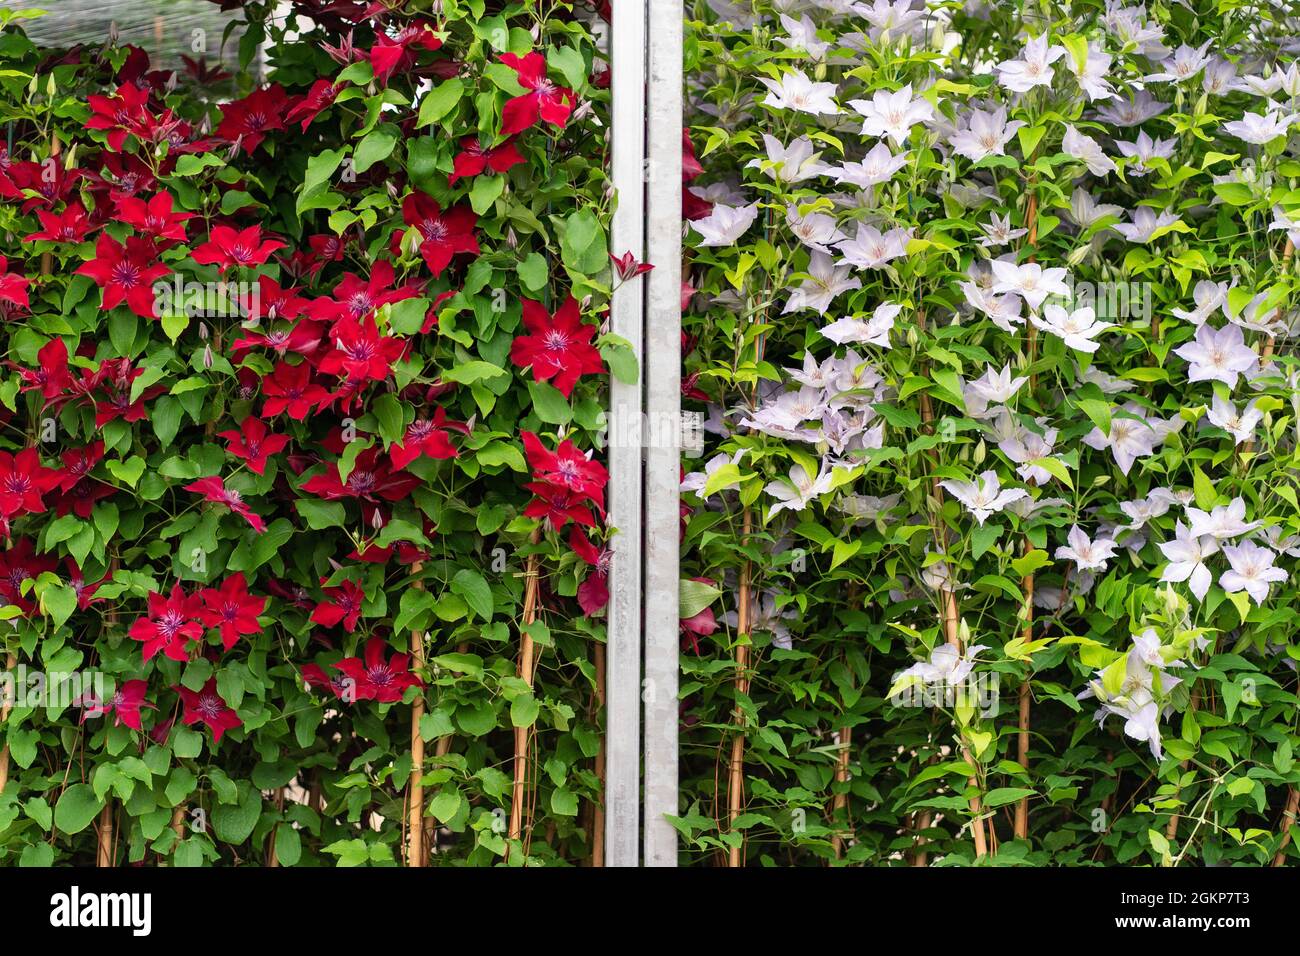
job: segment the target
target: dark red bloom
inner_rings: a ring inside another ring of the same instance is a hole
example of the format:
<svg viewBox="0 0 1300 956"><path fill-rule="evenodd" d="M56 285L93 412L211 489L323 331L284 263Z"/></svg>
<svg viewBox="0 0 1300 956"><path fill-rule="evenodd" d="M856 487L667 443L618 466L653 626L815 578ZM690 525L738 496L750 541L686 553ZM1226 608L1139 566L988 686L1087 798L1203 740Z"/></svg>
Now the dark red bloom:
<svg viewBox="0 0 1300 956"><path fill-rule="evenodd" d="M369 52L369 59L374 77L379 84L386 85L393 72L399 69L407 69L415 63L415 49L423 49L431 52L441 49L442 42L431 28L423 24L411 24L406 27L394 38L381 32L377 34L375 43Z"/></svg>
<svg viewBox="0 0 1300 956"><path fill-rule="evenodd" d="M252 415L244 420L239 430L230 430L219 433L219 437L227 440L229 453L238 458L247 462L250 470L259 475L264 474L268 457L279 453L290 441L289 436L269 434L267 425Z"/></svg>
<svg viewBox="0 0 1300 956"><path fill-rule="evenodd" d="M514 338L510 354L511 362L522 369L531 365L535 381L554 380L553 384L567 398L582 374L601 374L605 369L600 353L591 342L597 327L582 322L577 302L570 295L552 317L540 303L527 299L522 300L522 321L529 334Z"/></svg>
<svg viewBox="0 0 1300 956"><path fill-rule="evenodd" d="M184 710L181 720L187 726L202 722L212 730L214 743L218 743L225 732L242 726L242 722L234 710L228 707L216 691L216 678L211 676L201 691L195 692L181 685L175 688L184 703Z"/></svg>
<svg viewBox="0 0 1300 956"><path fill-rule="evenodd" d="M92 114L85 123L86 129L107 130L107 144L113 152L121 152L127 136L136 130L137 125L148 116L147 103L149 95L147 91L133 84L124 84L111 96L92 94L86 98Z"/></svg>
<svg viewBox="0 0 1300 956"><path fill-rule="evenodd" d="M311 366L305 362L295 366L281 361L263 384L263 393L267 397L262 412L262 418L271 418L285 411L292 420L301 421L330 400L330 393L322 387L311 382Z"/></svg>
<svg viewBox="0 0 1300 956"><path fill-rule="evenodd" d="M433 419L419 418L407 426L402 443L392 445L389 453L394 468L402 469L421 456L437 459L455 458L459 454L448 438L448 424L445 411L442 407L436 407ZM463 425L457 430L463 430Z"/></svg>
<svg viewBox="0 0 1300 956"><path fill-rule="evenodd" d="M268 132L285 129L288 99L282 87L276 83L266 88L257 90L243 99L221 106L222 119L216 131L217 136L229 142L239 141L244 154L251 155L261 143Z"/></svg>
<svg viewBox="0 0 1300 956"><path fill-rule="evenodd" d="M621 256L616 256L611 253L610 258L616 275L622 280L626 281L649 272L655 267L651 264L643 263L635 259L630 251Z"/></svg>
<svg viewBox="0 0 1300 956"><path fill-rule="evenodd" d="M139 679L126 682L119 686L108 701L102 702L95 698L83 699L84 709L82 720L113 714L115 726L125 726L137 731L142 731L142 708L156 709L155 706L146 702L147 681Z"/></svg>
<svg viewBox="0 0 1300 956"><path fill-rule="evenodd" d="M513 137L494 147L485 147L478 136L471 136L460 140L461 151L455 155L453 172L449 176L449 185L454 185L458 179L479 175L488 169L498 173L504 173L517 164L524 162L524 157L519 153Z"/></svg>
<svg viewBox="0 0 1300 956"><path fill-rule="evenodd" d="M330 675L321 666L313 663L306 665L302 669L301 674L304 681L308 686L331 692L338 699L348 703L355 702L355 680L342 674Z"/></svg>
<svg viewBox="0 0 1300 956"><path fill-rule="evenodd" d="M426 264L435 277L441 276L455 255L463 253L479 254L480 249L474 234L478 216L469 208L462 206L443 211L434 198L422 192L412 192L403 199L403 220L409 226L414 226L419 230L420 242L419 251ZM401 233L396 233L393 238L394 254L400 254Z"/></svg>
<svg viewBox="0 0 1300 956"><path fill-rule="evenodd" d="M242 572L237 572L225 580L219 588L206 588L200 594L198 617L206 628L219 628L224 650L230 651L242 636L262 633L263 629L257 618L266 610L269 598L250 595Z"/></svg>
<svg viewBox="0 0 1300 956"><path fill-rule="evenodd" d="M599 511L604 511L603 492L609 477L605 467L578 449L571 440L564 440L554 452L547 450L536 434L526 431L521 434L529 466L534 479L571 491L594 502Z"/></svg>
<svg viewBox="0 0 1300 956"><path fill-rule="evenodd" d="M375 700L385 704L401 701L405 688L424 685L409 669L409 656L405 654L395 654L389 659L385 659L385 640L373 636L365 645L364 660L356 657L343 659L333 666L352 680L356 700Z"/></svg>
<svg viewBox="0 0 1300 956"><path fill-rule="evenodd" d="M286 124L301 120L301 128L304 133L320 113L333 104L337 96L347 84L334 82L328 79L317 79L309 90L289 111L285 117Z"/></svg>
<svg viewBox="0 0 1300 956"><path fill-rule="evenodd" d="M581 495L558 486L539 481L526 484L525 488L533 493L534 497L525 508L524 513L526 517L542 519L551 529L559 530L570 520L585 527L595 527L596 523L586 503L587 499Z"/></svg>
<svg viewBox="0 0 1300 956"><path fill-rule="evenodd" d="M58 214L39 208L35 213L43 228L39 231L25 236L25 243L40 240L56 242L78 243L84 241L88 232L92 227L85 210L79 201L67 205L63 212Z"/></svg>
<svg viewBox="0 0 1300 956"><path fill-rule="evenodd" d="M534 125L540 120L562 128L567 123L575 104L575 96L572 90L553 83L546 75L546 62L542 54L535 51L522 57L509 53L501 55L500 60L515 71L519 82L529 93L510 99L503 108L502 135L513 135Z"/></svg>
<svg viewBox="0 0 1300 956"><path fill-rule="evenodd" d="M338 588L324 588L325 599L318 603L312 613L310 620L327 627L332 627L342 623L344 628L350 634L356 630L362 610L365 595L359 585L345 578Z"/></svg>
<svg viewBox="0 0 1300 956"><path fill-rule="evenodd" d="M336 346L319 361L318 368L322 373L342 376L349 382L382 381L390 375L393 364L401 359L408 347L403 339L381 335L373 315L361 320L349 315L333 327L329 335Z"/></svg>
<svg viewBox="0 0 1300 956"><path fill-rule="evenodd" d="M30 308L28 293L29 282L24 276L8 273L8 259L0 254L0 303L5 303L26 310Z"/></svg>
<svg viewBox="0 0 1300 956"><path fill-rule="evenodd" d="M153 286L157 280L172 273L170 269L158 261L157 246L150 240L134 236L128 238L124 247L106 233L101 233L96 244L96 258L77 269L76 274L90 276L103 290L102 308L107 311L124 302L137 315L147 318L156 318L156 298Z"/></svg>
<svg viewBox="0 0 1300 956"><path fill-rule="evenodd" d="M169 192L163 191L154 195L147 203L140 197L127 197L120 201L117 208L117 218L130 225L138 231L158 238L185 242L187 238L184 223L195 216L192 212L173 212L173 197Z"/></svg>
<svg viewBox="0 0 1300 956"><path fill-rule="evenodd" d="M166 657L179 662L186 662L189 658L188 642L201 640L204 632L202 624L197 620L202 606L197 596L188 596L178 582L167 597L155 592L149 594L147 616L138 619L128 632L130 637L143 643L143 661L149 661L161 651Z"/></svg>
<svg viewBox="0 0 1300 956"><path fill-rule="evenodd" d="M40 390L47 403L59 398L72 384L72 378L69 371L67 346L60 337L54 337L37 352L37 367L33 369L19 368L23 384L20 389L23 392Z"/></svg>
<svg viewBox="0 0 1300 956"><path fill-rule="evenodd" d="M69 584L76 594L79 609L84 610L104 599L95 597L98 588L106 581L107 577L93 583L87 582L83 572L70 556L64 561L69 575Z"/></svg>
<svg viewBox="0 0 1300 956"><path fill-rule="evenodd" d="M251 511L237 490L226 488L222 479L218 476L210 476L198 480L184 486L184 490L202 494L209 501L225 505L230 511L246 519L257 533L263 533L266 527L262 518Z"/></svg>
<svg viewBox="0 0 1300 956"><path fill-rule="evenodd" d="M272 253L286 245L283 241L276 239L264 239L260 225L254 225L241 230L222 225L212 227L208 241L197 247L191 255L197 264L216 264L223 273L232 266L250 267L266 263Z"/></svg>
<svg viewBox="0 0 1300 956"><path fill-rule="evenodd" d="M25 448L14 455L7 451L0 450L0 514L6 523L10 518L29 513L42 513L47 509L42 496L59 484L61 477L57 470L46 468L41 464L38 451L34 448Z"/></svg>
<svg viewBox="0 0 1300 956"><path fill-rule="evenodd" d="M419 478L399 470L392 470L379 459L380 449L374 447L363 450L356 457L353 468L349 473L346 482L341 481L338 463L330 463L326 471L310 479L301 488L306 493L330 500L351 497L373 502L380 498L390 501L401 500L410 494L419 484Z"/></svg>
<svg viewBox="0 0 1300 956"><path fill-rule="evenodd" d="M18 606L25 615L31 615L36 609L30 593L23 595L22 588L25 581L37 578L42 573L55 570L57 563L53 557L35 553L32 542L26 538L21 538L7 551L0 555L0 594L6 603Z"/></svg>
<svg viewBox="0 0 1300 956"><path fill-rule="evenodd" d="M577 599L585 615L589 617L600 612L607 606L609 601L608 578L611 553L608 547L598 548L592 543L576 524L571 531L569 540L570 548L592 568L577 589Z"/></svg>
<svg viewBox="0 0 1300 956"><path fill-rule="evenodd" d="M364 279L348 272L333 289L332 297L317 299L306 308L306 312L315 319L332 322L349 318L360 320L371 315L380 307L417 296L420 290L412 284L394 288L396 276L392 264L383 259L375 263L368 278Z"/></svg>

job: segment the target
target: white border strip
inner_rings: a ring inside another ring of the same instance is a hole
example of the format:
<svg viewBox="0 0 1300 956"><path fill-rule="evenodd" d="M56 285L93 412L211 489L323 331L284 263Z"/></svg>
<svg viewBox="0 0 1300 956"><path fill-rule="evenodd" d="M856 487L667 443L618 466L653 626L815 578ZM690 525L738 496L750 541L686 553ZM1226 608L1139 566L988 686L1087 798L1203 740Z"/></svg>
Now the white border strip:
<svg viewBox="0 0 1300 956"><path fill-rule="evenodd" d="M605 866L637 866L639 845L640 728L642 473L640 430L642 384L627 385L611 377L609 432L609 521L617 531L611 542L606 671ZM645 56L645 0L618 0L614 3L610 33L612 182L618 197L611 228L611 252L620 256L630 251L638 261L644 260L645 197L643 189ZM611 304L611 331L631 342L641 365L644 324L642 280L630 281L614 292Z"/></svg>
<svg viewBox="0 0 1300 956"><path fill-rule="evenodd" d="M646 402L649 430L646 463L645 594L645 766L644 861L647 866L677 866L677 834L664 815L679 815L678 778L679 562L679 505L681 418L681 327L683 0L649 0L650 16L648 106L648 196L647 259L656 267L647 275Z"/></svg>

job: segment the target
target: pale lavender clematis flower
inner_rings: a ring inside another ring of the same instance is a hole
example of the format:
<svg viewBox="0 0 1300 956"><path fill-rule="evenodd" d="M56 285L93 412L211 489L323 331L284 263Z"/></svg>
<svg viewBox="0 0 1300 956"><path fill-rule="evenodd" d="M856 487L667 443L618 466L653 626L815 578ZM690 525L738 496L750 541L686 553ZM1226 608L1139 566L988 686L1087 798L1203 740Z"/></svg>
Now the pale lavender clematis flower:
<svg viewBox="0 0 1300 956"><path fill-rule="evenodd" d="M709 216L693 221L690 225L704 238L699 247L724 247L734 245L741 236L751 227L758 215L758 203L753 203L742 207L732 207L721 204L715 204Z"/></svg>
<svg viewBox="0 0 1300 956"><path fill-rule="evenodd" d="M1196 536L1180 520L1175 527L1175 539L1157 545L1168 563L1161 575L1160 581L1173 583L1188 582L1191 591L1198 601L1203 601L1213 579L1204 559L1219 551L1218 541L1212 536Z"/></svg>
<svg viewBox="0 0 1300 956"><path fill-rule="evenodd" d="M1227 505L1215 506L1208 512L1201 509L1189 506L1186 510L1191 533L1197 537L1208 536L1221 540L1239 537L1259 527L1259 521L1245 521L1246 505L1242 497L1236 497Z"/></svg>
<svg viewBox="0 0 1300 956"><path fill-rule="evenodd" d="M908 138L913 125L933 119L935 109L927 100L914 96L910 82L895 93L880 89L875 92L871 100L852 100L847 104L865 118L861 135L880 138L887 137L898 147Z"/></svg>
<svg viewBox="0 0 1300 956"><path fill-rule="evenodd" d="M1091 538L1079 527L1075 524L1067 535L1067 545L1058 547L1054 553L1057 559L1074 561L1079 571L1104 570L1109 560L1114 557L1116 544L1113 539L1104 537L1099 533L1095 539Z"/></svg>
<svg viewBox="0 0 1300 956"><path fill-rule="evenodd" d="M968 483L951 480L941 481L940 485L947 490L967 509L980 525L991 515L1001 511L1014 501L1027 497L1029 493L1022 489L1002 489L998 475L993 470L987 470Z"/></svg>
<svg viewBox="0 0 1300 956"><path fill-rule="evenodd" d="M999 85L1013 92L1024 94L1039 86L1050 86L1054 78L1054 68L1052 64L1067 52L1062 46L1049 46L1048 33L1044 33L1026 43L1019 58L1002 61L996 65Z"/></svg>
<svg viewBox="0 0 1300 956"><path fill-rule="evenodd" d="M1221 381L1230 388L1235 388L1241 374L1251 370L1258 364L1258 356L1253 349L1245 345L1242 329L1232 323L1216 331L1208 322L1199 326L1193 340L1175 349L1174 353L1190 363L1189 378L1190 382L1205 381Z"/></svg>
<svg viewBox="0 0 1300 956"><path fill-rule="evenodd" d="M1258 606L1267 599L1271 583L1285 582L1289 577L1284 570L1274 566L1275 555L1271 550L1251 542L1244 542L1238 546L1224 545L1223 552L1232 568L1220 576L1220 585L1228 594L1245 590Z"/></svg>
<svg viewBox="0 0 1300 956"><path fill-rule="evenodd" d="M1102 176L1115 171L1117 167L1113 160L1106 156L1099 143L1079 130L1072 124L1067 124L1062 143L1062 152L1085 163L1091 173L1096 176Z"/></svg>
<svg viewBox="0 0 1300 956"><path fill-rule="evenodd" d="M1253 440L1255 428L1263 418L1254 401L1249 402L1243 411L1239 411L1233 402L1221 398L1216 394L1213 399L1211 407L1206 417L1210 423L1228 432L1234 438L1234 446Z"/></svg>
<svg viewBox="0 0 1300 956"><path fill-rule="evenodd" d="M1025 123L1021 121L1007 121L1006 107L1000 106L995 112L976 109L971 111L963 126L949 138L949 143L957 154L976 162L992 155L1005 155L1005 145Z"/></svg>
<svg viewBox="0 0 1300 956"><path fill-rule="evenodd" d="M845 261L860 269L879 269L892 260L906 255L906 244L912 237L912 229L894 228L883 234L876 227L860 223L853 239L842 241L837 246Z"/></svg>
<svg viewBox="0 0 1300 956"><path fill-rule="evenodd" d="M861 281L852 275L852 267L837 265L829 254L814 251L810 259L807 276L792 292L782 311L782 315L801 310L812 310L823 316L835 298L844 292L861 289Z"/></svg>

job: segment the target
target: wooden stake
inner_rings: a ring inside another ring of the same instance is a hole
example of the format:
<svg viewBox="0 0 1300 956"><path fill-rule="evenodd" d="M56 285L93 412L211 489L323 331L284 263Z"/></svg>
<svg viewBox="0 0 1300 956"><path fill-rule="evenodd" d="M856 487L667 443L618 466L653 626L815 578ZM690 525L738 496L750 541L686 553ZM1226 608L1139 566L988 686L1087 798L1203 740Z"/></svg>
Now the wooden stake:
<svg viewBox="0 0 1300 956"><path fill-rule="evenodd" d="M425 695L422 687L412 704L410 731L411 759L412 763L409 790L407 829L408 842L406 863L407 867L422 867L425 861L424 836L424 802L423 769L425 757L425 747L420 728L421 719L425 713ZM423 671L425 664L424 648L425 636L422 631L411 631L411 671ZM412 576L422 572L422 563L417 561L412 564ZM423 580L417 580L412 584L415 589L424 591Z"/></svg>
<svg viewBox="0 0 1300 956"><path fill-rule="evenodd" d="M741 568L737 607L737 645L735 651L735 672L734 685L737 696L748 695L750 686L749 672L750 660L748 637L752 627L751 564L747 560ZM728 805L728 831L736 834L735 824L741 813L744 800L744 759L745 735L740 727L743 721L743 713L738 703L733 714L738 727L732 741L729 765ZM740 843L729 848L728 866L733 868L743 866L744 833L740 832ZM743 510L742 529L742 541L747 543L752 530L752 511L747 507Z"/></svg>
<svg viewBox="0 0 1300 956"><path fill-rule="evenodd" d="M525 589L521 620L520 647L517 669L517 674L529 687L533 687L536 662L534 641L527 628L536 621L539 582L538 577L538 559L535 553L528 556L525 577ZM511 807L508 830L508 840L513 842L521 839L523 835L526 789L528 770L528 747L530 734L528 727L519 727L514 729L513 781ZM530 537L530 543L536 545L540 540L540 525ZM510 844L507 844L506 859L509 860Z"/></svg>
<svg viewBox="0 0 1300 956"><path fill-rule="evenodd" d="M1031 698L1030 680L1032 675L1032 663L1027 662L1027 670L1018 692L1018 764L1027 771L1029 765L1029 757ZM1028 644L1033 638L1035 576L1031 570L1022 580L1022 589L1025 595L1025 626L1022 631L1022 640ZM1038 233L1038 201L1032 178L1026 218L1028 228L1027 243L1030 248L1029 262L1035 262ZM1027 796L1017 801L1013 826L1014 839L1028 839L1029 802ZM1032 322L1026 322L1028 361L1031 368L1037 357L1037 330ZM1030 394L1036 386L1036 375L1030 372ZM1027 537L1024 543L1025 553L1034 549Z"/></svg>
<svg viewBox="0 0 1300 956"><path fill-rule="evenodd" d="M1287 847L1291 838L1290 830L1295 825L1298 811L1300 811L1300 789L1293 785L1289 789L1288 798L1281 822L1282 835L1280 844L1272 862L1272 867L1280 867L1284 865Z"/></svg>
<svg viewBox="0 0 1300 956"><path fill-rule="evenodd" d="M947 643L962 652L960 634L960 615L954 590L939 587L941 627ZM986 855L988 850L981 799L976 795L969 800L972 814L971 828L976 860ZM919 398L922 421L926 431L931 432L933 428L934 413L928 394L922 392ZM940 512L944 502L944 491L937 476L931 478L931 494ZM947 551L947 541L940 522L936 520L934 530L935 544L946 557ZM961 743L961 756L974 767L974 761L966 745ZM918 325L923 331L925 326L924 312L918 314ZM931 448L929 454L933 463L937 466L937 457ZM975 785L978 781L971 777L970 784Z"/></svg>
<svg viewBox="0 0 1300 956"><path fill-rule="evenodd" d="M849 769L852 728L843 726L837 734L837 744L839 748L837 755L836 782L842 785L850 781ZM847 815L848 803L848 792L837 792L834 797L832 808L832 827L840 826L840 818ZM842 859L845 841L837 828L832 837L832 844L836 859Z"/></svg>
<svg viewBox="0 0 1300 956"><path fill-rule="evenodd" d="M97 829L97 867L112 867L114 863L113 841L114 837L114 823L112 802L108 801L102 809Z"/></svg>

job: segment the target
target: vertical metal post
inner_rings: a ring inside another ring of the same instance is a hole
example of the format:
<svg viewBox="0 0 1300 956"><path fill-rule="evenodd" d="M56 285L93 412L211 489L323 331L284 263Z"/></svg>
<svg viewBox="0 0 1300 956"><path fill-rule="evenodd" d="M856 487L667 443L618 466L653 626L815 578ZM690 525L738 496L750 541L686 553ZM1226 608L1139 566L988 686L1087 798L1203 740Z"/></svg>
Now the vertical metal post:
<svg viewBox="0 0 1300 956"><path fill-rule="evenodd" d="M611 376L609 428L609 519L616 532L611 541L606 671L605 856L606 866L637 866L639 857L640 763L640 676L642 588L641 546L642 542L642 384L624 384ZM645 99L645 0L618 0L613 6L610 35L612 180L618 197L611 227L611 251L618 256L630 251L637 260L644 260L645 200L644 189ZM611 331L631 342L640 364L643 355L644 307L640 279L616 289L611 300Z"/></svg>
<svg viewBox="0 0 1300 956"><path fill-rule="evenodd" d="M677 865L677 831L665 820L665 814L678 815L679 519L681 391L682 85L683 0L649 0L650 24L648 55L647 113L648 117L647 260L654 265L646 286L646 408L649 427L646 459L645 578L645 708L644 863L649 866Z"/></svg>

